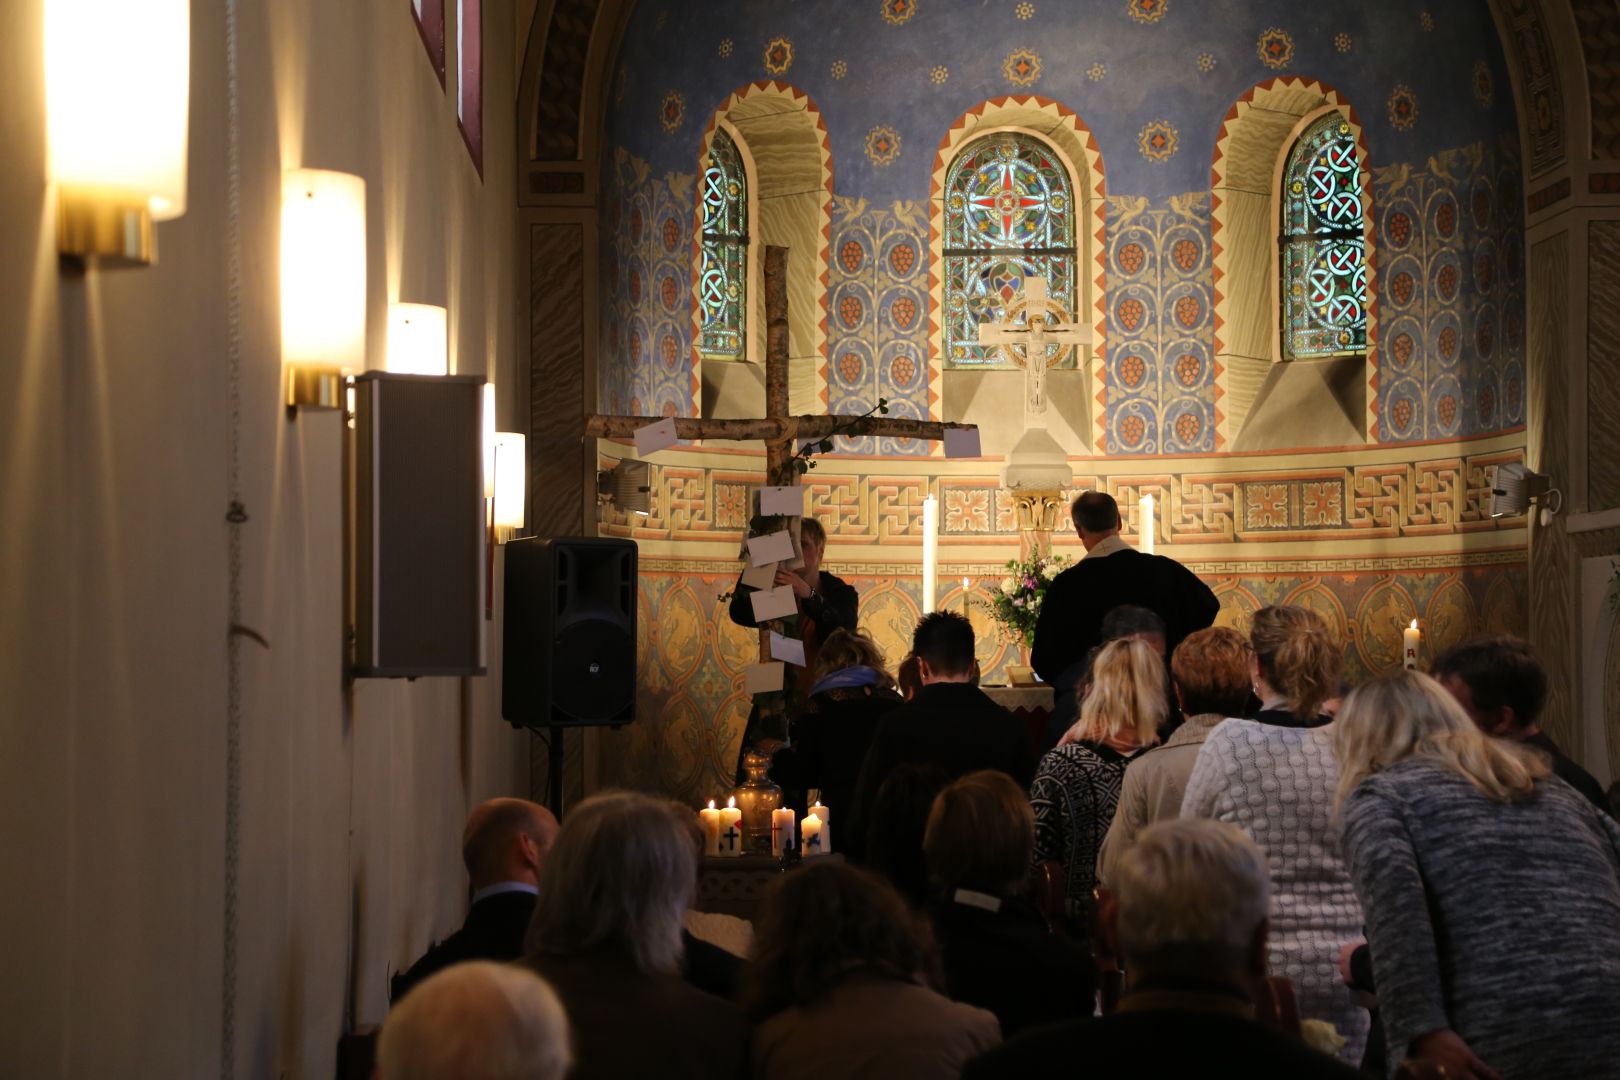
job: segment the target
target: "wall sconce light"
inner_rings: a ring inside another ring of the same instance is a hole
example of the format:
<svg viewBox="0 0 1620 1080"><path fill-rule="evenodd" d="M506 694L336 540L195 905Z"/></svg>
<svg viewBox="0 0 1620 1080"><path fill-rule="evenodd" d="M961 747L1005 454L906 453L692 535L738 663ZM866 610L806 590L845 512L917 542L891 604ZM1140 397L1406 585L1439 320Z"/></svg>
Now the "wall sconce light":
<svg viewBox="0 0 1620 1080"><path fill-rule="evenodd" d="M389 306L386 366L389 373L441 376L449 374L447 336L447 313L445 307L413 303L394 303Z"/></svg>
<svg viewBox="0 0 1620 1080"><path fill-rule="evenodd" d="M526 526L526 437L521 433L499 432L495 436L494 467L493 525L497 542L504 542Z"/></svg>
<svg viewBox="0 0 1620 1080"><path fill-rule="evenodd" d="M486 383L483 388L483 409L482 413L484 478L484 495L486 500L494 500L495 489L496 407L496 389L494 383Z"/></svg>
<svg viewBox="0 0 1620 1080"><path fill-rule="evenodd" d="M287 407L335 409L343 407L343 374L365 367L366 307L367 284L365 182L359 176L324 170L287 170L283 179L281 259L282 356L287 375Z"/></svg>
<svg viewBox="0 0 1620 1080"><path fill-rule="evenodd" d="M1562 496L1559 490L1551 487L1551 477L1530 471L1523 463L1511 462L1495 466L1492 481L1491 518L1497 518L1520 515L1528 512L1533 501L1542 500L1540 520L1544 527L1549 525L1561 508Z"/></svg>
<svg viewBox="0 0 1620 1080"><path fill-rule="evenodd" d="M598 501L614 504L624 511L647 517L651 510L650 465L646 462L634 459L622 459L610 469L598 472Z"/></svg>
<svg viewBox="0 0 1620 1080"><path fill-rule="evenodd" d="M190 0L47 0L45 7L45 65L50 181L57 187L59 252L71 258L97 257L103 265L146 265L155 259L153 222L178 218L185 212L190 56Z"/></svg>

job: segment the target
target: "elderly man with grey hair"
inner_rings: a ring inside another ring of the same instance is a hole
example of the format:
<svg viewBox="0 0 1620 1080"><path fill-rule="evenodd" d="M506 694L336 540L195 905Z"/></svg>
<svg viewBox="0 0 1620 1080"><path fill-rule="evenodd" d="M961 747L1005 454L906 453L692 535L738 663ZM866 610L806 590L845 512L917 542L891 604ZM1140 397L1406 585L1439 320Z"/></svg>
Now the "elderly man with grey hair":
<svg viewBox="0 0 1620 1080"><path fill-rule="evenodd" d="M585 799L569 814L542 869L538 901L525 944L525 962L555 987L571 1018L577 1062L570 1080L649 1076L672 1080L736 1077L743 1071L748 1037L740 1010L730 1002L698 990L681 979L684 918L696 890L698 847L693 841L691 814L669 803L629 791L610 791Z"/></svg>
<svg viewBox="0 0 1620 1080"><path fill-rule="evenodd" d="M1355 1070L1254 1019L1250 990L1265 974L1269 883L1264 856L1240 829L1208 819L1173 819L1150 826L1120 861L1112 896L1105 899L1098 913L1129 974L1127 993L1114 1016L1071 1020L1019 1036L969 1065L964 1080L1052 1075L1082 1066L1088 1077L1227 1075L1294 1080L1349 1080L1359 1075Z"/></svg>
<svg viewBox="0 0 1620 1080"><path fill-rule="evenodd" d="M553 989L531 971L487 961L455 964L425 979L389 1014L379 1037L377 1074L380 1080L563 1080L571 1063L568 1019Z"/></svg>

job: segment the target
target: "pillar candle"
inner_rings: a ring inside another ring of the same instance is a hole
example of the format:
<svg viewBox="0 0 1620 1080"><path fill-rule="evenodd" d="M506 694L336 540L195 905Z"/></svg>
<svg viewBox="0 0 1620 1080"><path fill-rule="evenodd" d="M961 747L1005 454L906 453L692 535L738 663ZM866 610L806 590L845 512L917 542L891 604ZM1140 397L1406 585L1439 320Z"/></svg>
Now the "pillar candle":
<svg viewBox="0 0 1620 1080"><path fill-rule="evenodd" d="M1151 494L1144 494L1140 499L1141 513L1140 525L1141 529L1141 540L1140 551L1149 554L1153 554L1155 550L1156 535L1155 530L1155 514L1156 504L1155 497Z"/></svg>
<svg viewBox="0 0 1620 1080"><path fill-rule="evenodd" d="M1404 667L1409 670L1416 670L1418 666L1418 650L1421 639L1421 633L1419 629L1417 620L1413 619L1409 627L1403 630L1403 645Z"/></svg>
<svg viewBox="0 0 1620 1080"><path fill-rule="evenodd" d="M936 497L930 493L923 501L923 555L922 610L924 614L934 612L936 603L938 558L938 506Z"/></svg>
<svg viewBox="0 0 1620 1080"><path fill-rule="evenodd" d="M821 853L831 853L832 849L830 829L830 810L821 802L818 794L807 808L807 812L814 815L819 819L822 828L821 837Z"/></svg>
<svg viewBox="0 0 1620 1080"><path fill-rule="evenodd" d="M801 824L800 830L802 843L801 855L808 856L823 854L822 841L822 834L823 826L819 817L813 813L809 813Z"/></svg>
<svg viewBox="0 0 1620 1080"><path fill-rule="evenodd" d="M962 603L963 607L962 613L964 617L970 617L969 604L969 591L971 587L971 580L967 577L963 577L962 581L963 595Z"/></svg>
<svg viewBox="0 0 1620 1080"><path fill-rule="evenodd" d="M779 857L794 844L795 812L789 808L782 808L772 811L771 827L771 850L773 857Z"/></svg>
<svg viewBox="0 0 1620 1080"><path fill-rule="evenodd" d="M735 805L735 797L728 799L728 806L720 811L720 847L719 854L724 857L739 857L744 853L740 823L742 813Z"/></svg>
<svg viewBox="0 0 1620 1080"><path fill-rule="evenodd" d="M714 800L710 800L707 808L699 811L700 820L704 831L705 839L705 855L710 856L718 856L720 852L721 812L716 808Z"/></svg>

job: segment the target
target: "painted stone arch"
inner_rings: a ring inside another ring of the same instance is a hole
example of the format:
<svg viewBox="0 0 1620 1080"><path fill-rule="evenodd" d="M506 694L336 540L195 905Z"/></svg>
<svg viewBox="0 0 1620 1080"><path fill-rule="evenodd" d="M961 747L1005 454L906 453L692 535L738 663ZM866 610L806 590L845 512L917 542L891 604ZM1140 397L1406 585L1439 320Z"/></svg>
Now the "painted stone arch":
<svg viewBox="0 0 1620 1080"><path fill-rule="evenodd" d="M742 154L749 184L749 294L747 326L750 393L741 396L759 399L734 415L760 415L763 408L764 317L761 278L765 245L789 247L788 288L790 322L791 390L794 412L819 412L825 410L827 377L827 298L833 171L829 134L820 110L806 92L781 81L756 81L734 91L711 115L697 148L696 173L700 178L716 131L723 125ZM691 299L693 394L694 413L700 416L705 392L703 360L698 348L701 315L698 303L698 278L701 261L701 208L695 188L692 201Z"/></svg>
<svg viewBox="0 0 1620 1080"><path fill-rule="evenodd" d="M1085 367L1087 392L1092 403L1087 419L1089 430L1081 433L1088 447L1096 453L1106 453L1104 372L1106 316L1104 292L1106 264L1105 229L1106 176L1100 150L1092 131L1076 113L1059 102L1037 95L1010 95L986 101L968 110L949 126L936 151L930 180L929 371L929 417L939 420L944 371L944 333L942 311L944 272L944 200L947 174L959 151L977 138L999 131L1016 131L1039 138L1051 146L1068 169L1076 197L1077 293L1080 319L1090 319L1093 341Z"/></svg>
<svg viewBox="0 0 1620 1080"><path fill-rule="evenodd" d="M1216 377L1216 449L1243 449L1266 429L1267 418L1257 406L1291 399L1290 411L1300 415L1322 409L1346 414L1346 426L1357 433L1358 441L1377 442L1378 301L1372 183L1364 129L1354 107L1335 89L1314 79L1281 76L1261 82L1241 96L1228 111L1216 139L1211 174ZM1332 110L1343 113L1353 132L1361 175L1364 239L1368 273L1367 348L1362 372L1352 394L1338 396L1328 384L1292 386L1272 398L1269 388L1287 373L1273 369L1281 361L1278 245L1282 173L1295 142L1310 125Z"/></svg>

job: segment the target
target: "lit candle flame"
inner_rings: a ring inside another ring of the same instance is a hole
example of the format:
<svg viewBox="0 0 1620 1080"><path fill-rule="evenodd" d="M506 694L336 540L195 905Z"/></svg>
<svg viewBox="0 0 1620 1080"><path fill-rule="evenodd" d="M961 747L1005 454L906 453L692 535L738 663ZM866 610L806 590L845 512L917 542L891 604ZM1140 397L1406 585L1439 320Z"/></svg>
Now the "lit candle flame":
<svg viewBox="0 0 1620 1080"><path fill-rule="evenodd" d="M734 796L729 798L728 799L728 808L736 808L736 801Z"/></svg>
<svg viewBox="0 0 1620 1080"><path fill-rule="evenodd" d="M1418 629L1418 620L1414 618L1411 622L1410 628L1414 630Z"/></svg>
<svg viewBox="0 0 1620 1080"><path fill-rule="evenodd" d="M716 804L715 800L711 799L708 803L708 809L712 810L716 809Z"/></svg>

